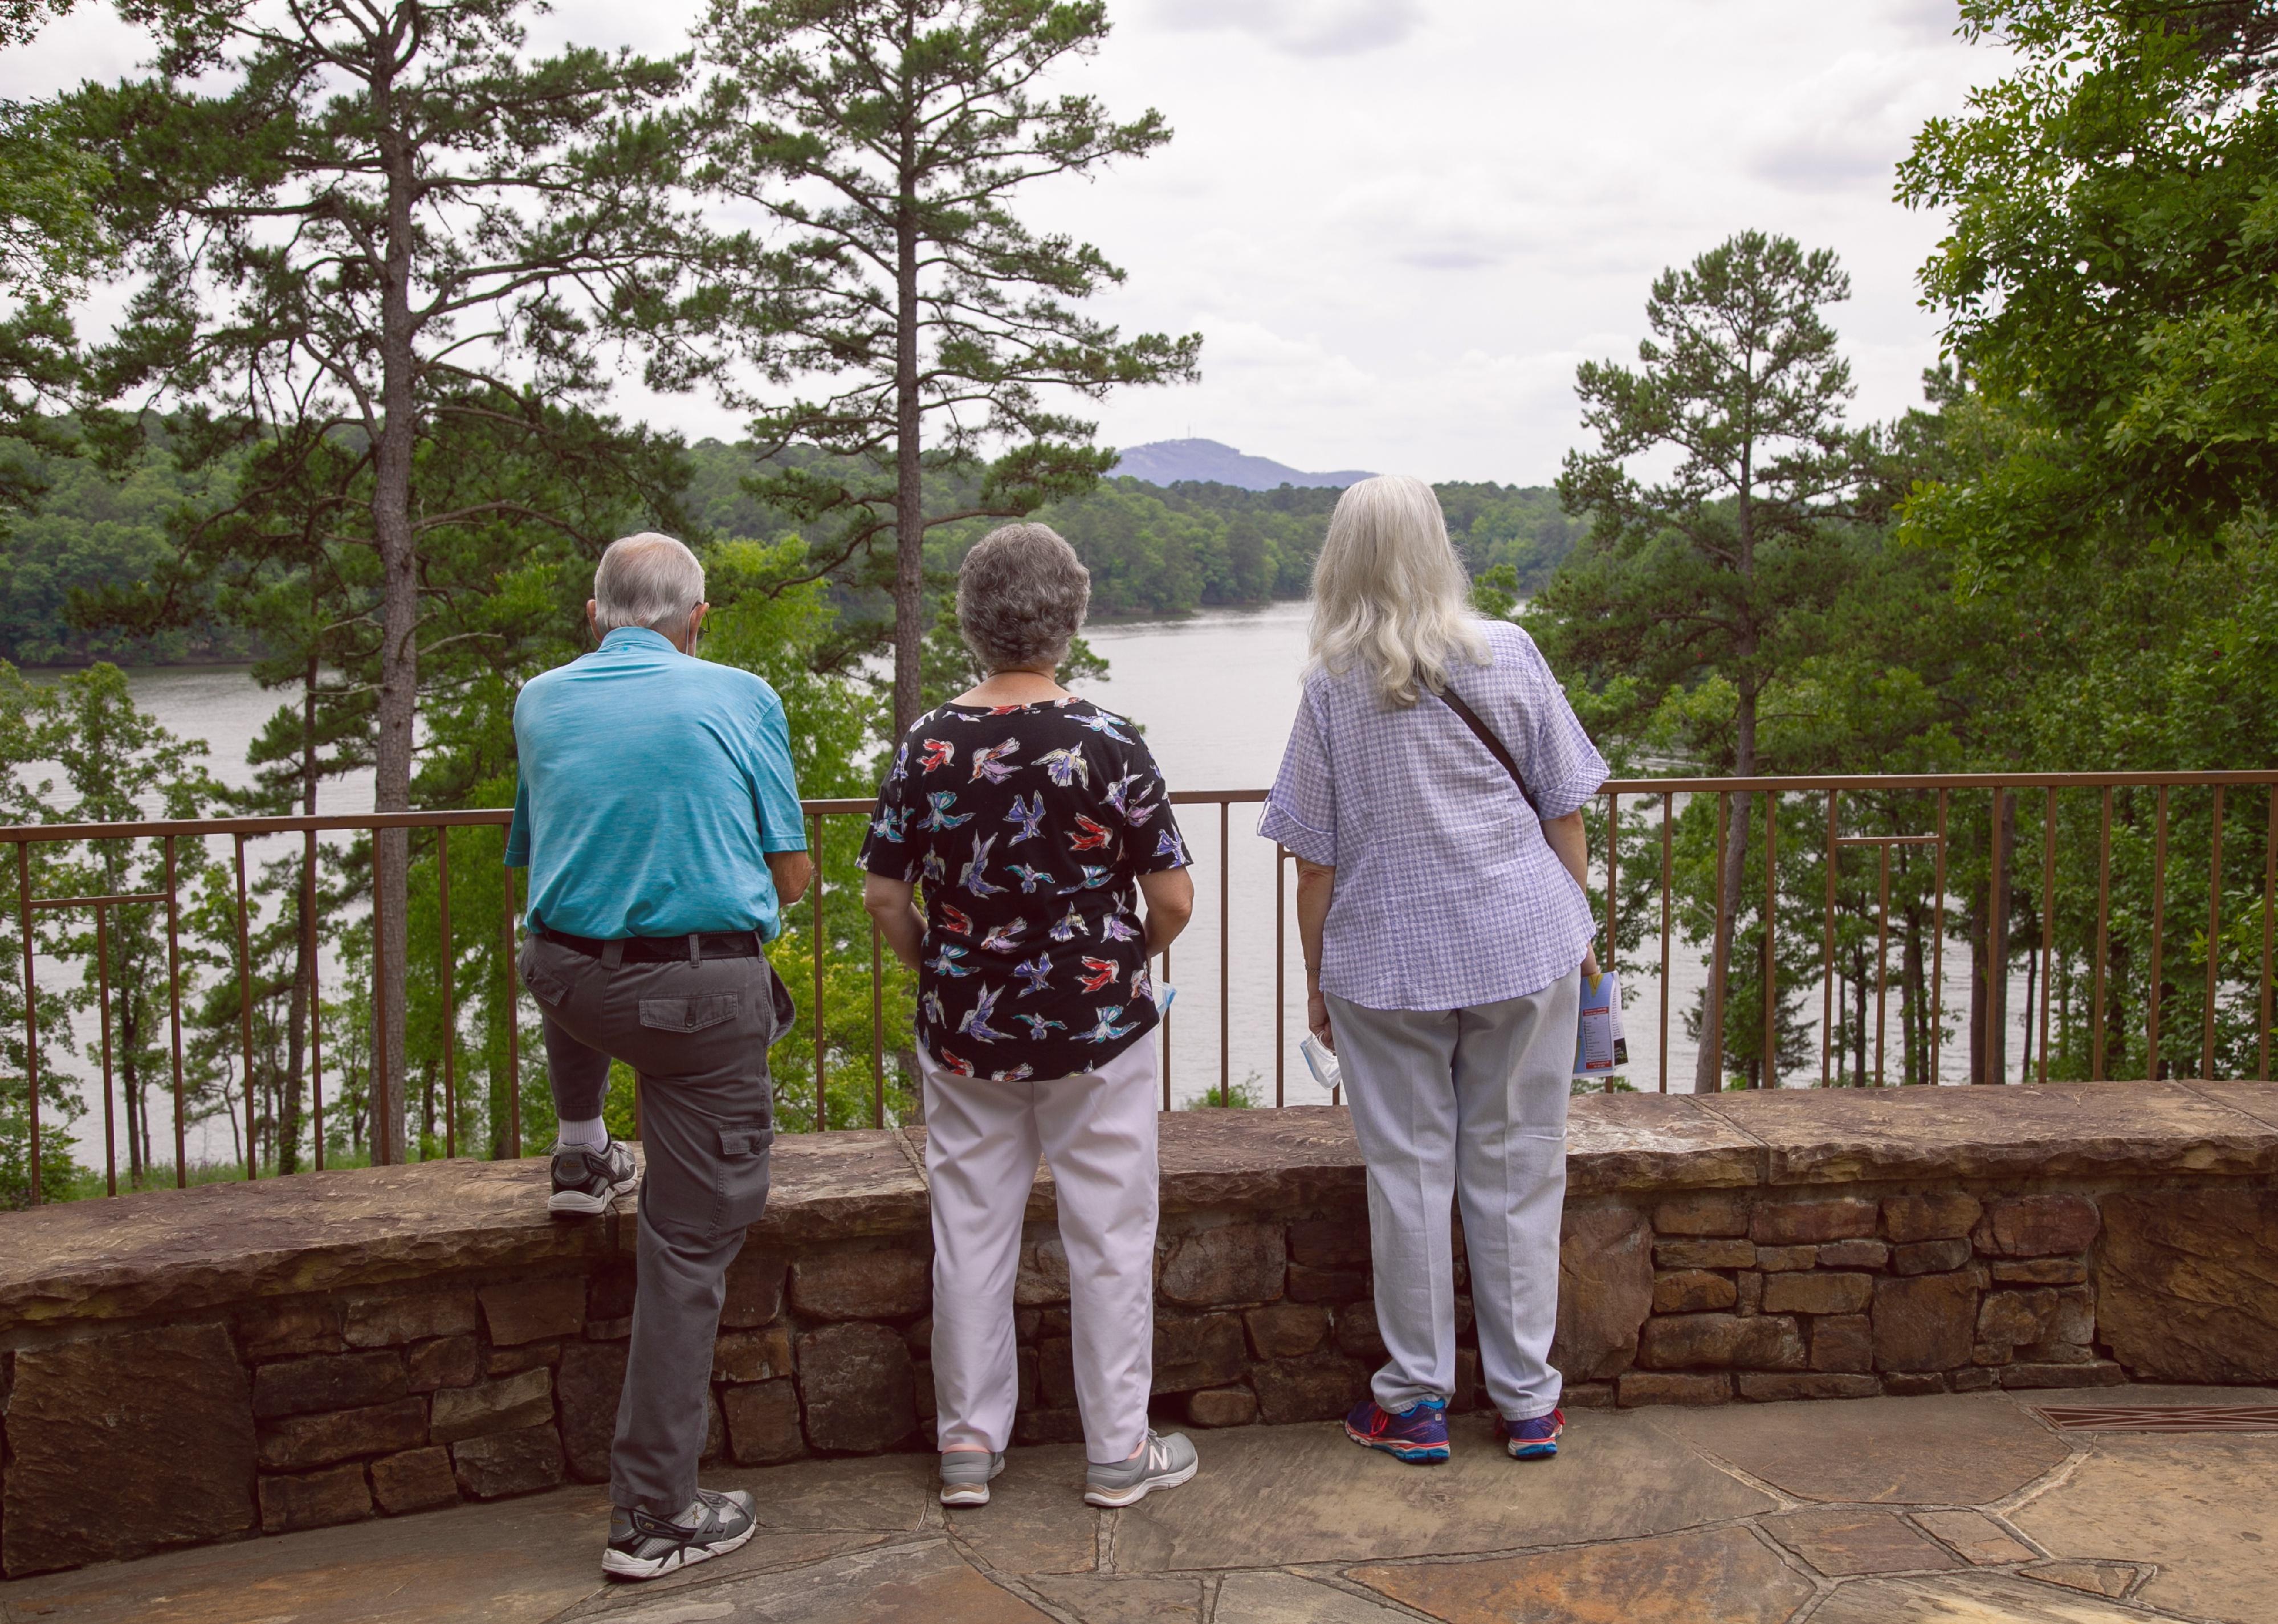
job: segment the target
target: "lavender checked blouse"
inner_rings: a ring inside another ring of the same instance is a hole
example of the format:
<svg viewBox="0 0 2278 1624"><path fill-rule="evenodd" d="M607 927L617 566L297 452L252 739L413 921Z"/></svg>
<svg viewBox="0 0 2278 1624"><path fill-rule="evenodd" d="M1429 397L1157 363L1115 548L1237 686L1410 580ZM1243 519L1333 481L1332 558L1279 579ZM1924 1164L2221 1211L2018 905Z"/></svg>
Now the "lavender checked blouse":
<svg viewBox="0 0 2278 1624"><path fill-rule="evenodd" d="M1385 704L1363 669L1339 675L1309 672L1297 716L1257 832L1304 858L1338 871L1325 931L1321 985L1325 991L1369 1009L1441 1010L1486 1004L1535 993L1578 967L1594 930L1586 898L1545 839L1539 820L1506 772L1449 707L1428 692L1407 710ZM1512 753L1544 818L1558 818L1585 804L1609 773L1530 637L1510 622L1485 621L1492 664L1456 667L1453 686Z"/></svg>

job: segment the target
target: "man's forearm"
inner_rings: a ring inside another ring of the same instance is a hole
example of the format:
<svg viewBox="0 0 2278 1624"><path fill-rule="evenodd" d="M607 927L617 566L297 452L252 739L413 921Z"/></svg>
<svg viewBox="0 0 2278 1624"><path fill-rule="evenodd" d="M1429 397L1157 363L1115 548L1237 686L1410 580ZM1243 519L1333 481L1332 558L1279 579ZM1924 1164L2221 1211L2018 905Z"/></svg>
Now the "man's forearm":
<svg viewBox="0 0 2278 1624"><path fill-rule="evenodd" d="M765 858L781 906L788 907L800 900L811 882L814 871L810 853L802 850L766 853Z"/></svg>

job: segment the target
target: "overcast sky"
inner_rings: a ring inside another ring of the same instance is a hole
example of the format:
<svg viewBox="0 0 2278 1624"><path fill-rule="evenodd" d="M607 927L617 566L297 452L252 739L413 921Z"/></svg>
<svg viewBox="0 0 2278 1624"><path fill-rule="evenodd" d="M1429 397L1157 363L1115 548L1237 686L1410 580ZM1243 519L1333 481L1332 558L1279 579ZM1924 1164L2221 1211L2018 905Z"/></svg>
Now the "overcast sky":
<svg viewBox="0 0 2278 1624"><path fill-rule="evenodd" d="M1110 0L1115 31L1098 57L1067 76L1125 116L1158 107L1177 132L1168 148L1096 179L1039 188L1026 210L1030 225L1094 241L1130 276L1098 309L1128 329L1204 335L1199 385L1119 394L1097 408L1106 444L1204 436L1311 470L1357 467L1447 478L1547 481L1579 431L1571 381L1580 358L1633 358L1650 278L1742 228L1760 227L1838 250L1855 293L1833 316L1854 368L1861 417L1888 417L1915 401L1937 340L1913 281L1941 225L1891 202L1892 167L1925 118L1958 109L1968 87L1999 75L2000 57L1953 39L1953 0ZM0 64L0 95L21 95L129 71L144 49L107 11L88 9ZM670 52L699 8L689 0L565 0L539 34ZM737 421L699 402L627 398L625 408L696 433L736 433Z"/></svg>

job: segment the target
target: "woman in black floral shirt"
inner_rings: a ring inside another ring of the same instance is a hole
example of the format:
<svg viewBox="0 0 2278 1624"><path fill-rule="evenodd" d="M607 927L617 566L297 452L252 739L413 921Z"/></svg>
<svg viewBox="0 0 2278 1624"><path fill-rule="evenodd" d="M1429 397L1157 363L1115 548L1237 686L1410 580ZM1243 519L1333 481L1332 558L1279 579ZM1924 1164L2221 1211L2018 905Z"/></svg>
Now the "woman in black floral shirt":
<svg viewBox="0 0 2278 1624"><path fill-rule="evenodd" d="M1132 724L1061 690L1053 678L1088 606L1089 576L1066 543L1046 527L1027 523L995 530L966 557L957 601L962 634L990 673L980 686L921 718L898 743L863 850L867 904L891 949L920 973L918 1033L936 1251L933 1352L944 1505L982 1505L1011 1433L1017 1384L1013 1311L1025 1204L1040 1153L1052 1168L1070 1279L1074 1361L1089 1459L1087 1500L1118 1506L1191 1477L1196 1460L1188 1439L1149 1431L1156 1191L1157 1002L1148 964L1183 927L1193 908L1189 858L1153 759Z"/></svg>

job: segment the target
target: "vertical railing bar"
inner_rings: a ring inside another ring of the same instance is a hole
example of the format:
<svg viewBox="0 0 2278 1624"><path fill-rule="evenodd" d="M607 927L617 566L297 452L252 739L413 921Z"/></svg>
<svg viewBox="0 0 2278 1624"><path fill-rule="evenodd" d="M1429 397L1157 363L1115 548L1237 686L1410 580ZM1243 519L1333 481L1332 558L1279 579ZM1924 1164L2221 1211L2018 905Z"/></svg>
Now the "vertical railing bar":
<svg viewBox="0 0 2278 1624"><path fill-rule="evenodd" d="M2057 791L2053 785L2046 790L2045 818L2042 901L2043 926L2041 949L2042 991L2038 1018L2039 1059L2038 1080L2045 1085L2049 1079L2049 1010L2053 999L2053 962Z"/></svg>
<svg viewBox="0 0 2278 1624"><path fill-rule="evenodd" d="M250 1182L257 1177L258 1153L252 1030L249 931L249 907L247 892L245 861L247 836L241 833L234 837L234 872L237 907L237 940L241 1045L246 1117L246 1178Z"/></svg>
<svg viewBox="0 0 2278 1624"><path fill-rule="evenodd" d="M1617 948L1618 827L1618 793L1608 793L1608 826L1607 950L1601 968L1606 973L1617 971ZM1615 1074L1609 1071L1604 1081L1604 1092L1614 1092Z"/></svg>
<svg viewBox="0 0 2278 1624"><path fill-rule="evenodd" d="M823 846L823 816L820 812L814 815L811 848L813 866L812 901L814 1001L813 1012L815 1078L815 1132L828 1132L826 1081L827 1037L824 1008L825 975L824 962L826 949L822 864Z"/></svg>
<svg viewBox="0 0 2278 1624"><path fill-rule="evenodd" d="M98 995L104 1095L103 1112L106 1148L106 1171L107 1194L117 1195L114 1110L112 1096L114 1071L109 993L107 926L108 906L100 903L96 907L98 967Z"/></svg>
<svg viewBox="0 0 2278 1624"><path fill-rule="evenodd" d="M1275 1105L1278 1109L1285 1104L1286 1065L1286 873L1287 850L1277 841L1275 850L1275 1070L1274 1073Z"/></svg>
<svg viewBox="0 0 2278 1624"><path fill-rule="evenodd" d="M1722 1091L1724 1072L1724 1035L1723 1022L1726 952L1723 950L1726 900L1725 858L1730 793L1719 790L1714 865L1715 879L1708 1005L1708 1017L1703 1036L1712 1048L1711 1082L1715 1089Z"/></svg>
<svg viewBox="0 0 2278 1624"><path fill-rule="evenodd" d="M1777 1003L1776 941L1777 876L1777 791L1767 791L1766 893L1763 927L1763 987L1762 1067L1760 1085L1767 1090L1777 1086Z"/></svg>
<svg viewBox="0 0 2278 1624"><path fill-rule="evenodd" d="M1171 1040L1172 1010L1162 1010L1159 1021L1162 1050L1161 1064L1161 1077L1163 1091L1163 1110L1172 1109L1172 1060ZM1172 973L1172 957L1170 946L1166 945L1163 951L1162 985L1170 985Z"/></svg>
<svg viewBox="0 0 2278 1624"><path fill-rule="evenodd" d="M386 888L382 873L388 841L376 829L372 837L373 1020L373 1068L370 1090L371 1165L387 1165L391 1156L392 1119L396 1108L392 1100L386 996L386 936L383 903Z"/></svg>
<svg viewBox="0 0 2278 1624"><path fill-rule="evenodd" d="M2147 1025L2147 1079L2158 1080L2160 1074L2160 1048L2163 962L2164 912L2164 875L2167 850L2168 787L2162 783L2157 789L2154 861L2152 881L2152 912Z"/></svg>
<svg viewBox="0 0 2278 1624"><path fill-rule="evenodd" d="M1885 1067L1890 870L1890 844L1886 842L1879 844L1879 895L1877 942L1875 1083L1878 1089L1886 1085Z"/></svg>
<svg viewBox="0 0 2278 1624"><path fill-rule="evenodd" d="M313 1155L315 1170L322 1171L325 1164L321 1082L321 1001L317 944L316 873L317 855L317 835L313 828L305 831L303 876L303 958L309 980L309 1000Z"/></svg>
<svg viewBox="0 0 2278 1624"><path fill-rule="evenodd" d="M1673 793L1663 792L1660 999L1660 1032L1657 1092L1668 1093L1670 1009L1670 961L1672 923Z"/></svg>
<svg viewBox="0 0 2278 1624"><path fill-rule="evenodd" d="M446 1112L445 1143L447 1159L455 1157L455 1044L456 1035L454 974L455 953L451 923L449 890L448 827L437 827L440 978L442 1024L442 1055Z"/></svg>
<svg viewBox="0 0 2278 1624"><path fill-rule="evenodd" d="M2260 983L2258 1079L2268 1081L2270 1074L2269 1051L2273 1011L2273 972L2274 916L2278 914L2278 783L2269 787L2266 842L2265 904L2263 913L2263 949Z"/></svg>
<svg viewBox="0 0 2278 1624"><path fill-rule="evenodd" d="M2091 1070L2093 1081L2108 1079L2106 1049L2106 1021L2105 1012L2106 980L2109 942L2111 841L2114 789L2108 785L2102 789L2098 855L2098 878L2096 957L2092 972L2091 1015Z"/></svg>
<svg viewBox="0 0 2278 1624"><path fill-rule="evenodd" d="M1617 939L1618 822L1618 794L1609 790L1607 822L1609 842L1607 859L1608 878L1606 911L1606 953L1601 969L1609 972L1615 971Z"/></svg>
<svg viewBox="0 0 2278 1624"><path fill-rule="evenodd" d="M42 1130L39 1109L38 1047L34 939L34 911L28 859L28 842L19 840L17 861L25 1000L27 1084L27 1103L29 1135L29 1200L32 1206L42 1205Z"/></svg>
<svg viewBox="0 0 2278 1624"><path fill-rule="evenodd" d="M874 1074L874 1128L883 1129L883 957L882 935L874 920L872 926L873 1062Z"/></svg>
<svg viewBox="0 0 2278 1624"><path fill-rule="evenodd" d="M516 927L518 911L518 883L515 868L503 868L502 920L505 940L504 968L505 973L504 995L508 1064L508 1158L519 1160L522 1154L519 1113L519 1080L518 970L516 961Z"/></svg>
<svg viewBox="0 0 2278 1624"><path fill-rule="evenodd" d="M2218 782L2213 789L2209 914L2207 934L2207 972L2203 1025L2201 1080L2214 1080L2215 1010L2219 984L2222 844L2224 805L2224 787Z"/></svg>
<svg viewBox="0 0 2278 1624"><path fill-rule="evenodd" d="M1934 865L1932 1003L1929 1066L1926 1075L1928 1086L1936 1086L1942 1083L1942 1041L1944 923L1946 898L1946 858L1949 791L1942 789L1938 793Z"/></svg>
<svg viewBox="0 0 2278 1624"><path fill-rule="evenodd" d="M1220 976L1219 996L1221 1079L1220 1107L1230 1107L1230 849L1229 828L1230 802L1219 801L1219 918Z"/></svg>
<svg viewBox="0 0 2278 1624"><path fill-rule="evenodd" d="M2008 893L2005 881L2007 856L2003 839L2004 788L1997 784L1991 790L1990 835L1991 847L1988 889L1989 914L1986 939L1986 1029L1979 1061L1982 1078L1988 1083L2001 1083L2006 1078L2006 1037Z"/></svg>
<svg viewBox="0 0 2278 1624"><path fill-rule="evenodd" d="M1828 792L1825 901L1823 953L1822 1073L1819 1086L1828 1087L1831 1080L1831 1046L1833 1018L1832 990L1834 961L1833 942L1839 866L1838 823L1839 791L1831 789Z"/></svg>
<svg viewBox="0 0 2278 1624"><path fill-rule="evenodd" d="M164 854L168 917L167 933L173 1118L178 1187L187 1187L184 1071L181 1034L179 934L179 907L176 835L164 836Z"/></svg>

